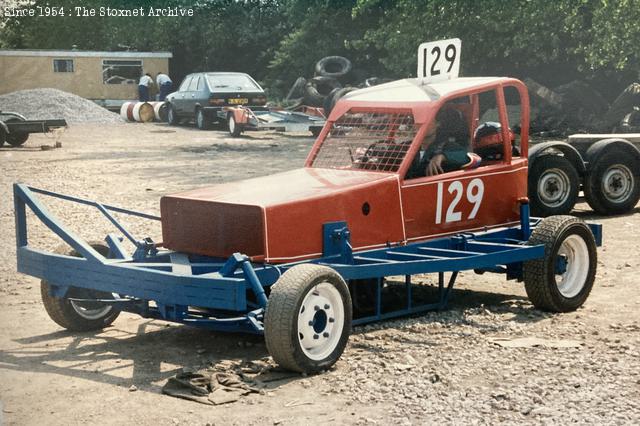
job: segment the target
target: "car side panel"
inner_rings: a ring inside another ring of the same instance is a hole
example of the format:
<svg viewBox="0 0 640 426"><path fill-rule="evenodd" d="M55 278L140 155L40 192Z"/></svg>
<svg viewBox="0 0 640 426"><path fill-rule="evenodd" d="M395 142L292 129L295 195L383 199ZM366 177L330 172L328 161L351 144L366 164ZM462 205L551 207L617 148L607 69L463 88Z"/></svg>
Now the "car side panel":
<svg viewBox="0 0 640 426"><path fill-rule="evenodd" d="M279 263L321 257L323 248L323 224L336 221L345 221L351 233L351 245L355 251L399 243L405 240L399 192L399 184L397 179L388 179L353 188L346 188L342 191L326 196L267 207L265 211L265 220L266 262Z"/></svg>
<svg viewBox="0 0 640 426"><path fill-rule="evenodd" d="M511 224L519 221L519 200L527 196L527 159L516 158L511 165L502 163L480 167L476 169L452 172L436 176L404 181L401 191L405 226L408 242L422 240L463 231L477 230L500 225Z"/></svg>
<svg viewBox="0 0 640 426"><path fill-rule="evenodd" d="M181 83L177 91L173 95L172 100L172 104L176 113L181 116L183 116L185 111L185 95L187 92L188 87L193 75L187 75Z"/></svg>

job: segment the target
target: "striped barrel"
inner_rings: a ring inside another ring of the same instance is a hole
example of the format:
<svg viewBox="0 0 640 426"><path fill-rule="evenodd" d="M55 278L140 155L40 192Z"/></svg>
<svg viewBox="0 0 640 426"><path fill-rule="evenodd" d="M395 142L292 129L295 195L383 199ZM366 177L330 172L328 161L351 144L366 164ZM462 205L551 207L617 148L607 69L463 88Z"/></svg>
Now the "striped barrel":
<svg viewBox="0 0 640 426"><path fill-rule="evenodd" d="M148 102L152 105L154 112L154 116L156 121L165 122L167 119L167 107L166 102L162 101L157 101L155 102Z"/></svg>
<svg viewBox="0 0 640 426"><path fill-rule="evenodd" d="M121 107L120 111L120 115L129 121L146 122L153 121L154 117L154 108L150 103L146 102L125 102Z"/></svg>

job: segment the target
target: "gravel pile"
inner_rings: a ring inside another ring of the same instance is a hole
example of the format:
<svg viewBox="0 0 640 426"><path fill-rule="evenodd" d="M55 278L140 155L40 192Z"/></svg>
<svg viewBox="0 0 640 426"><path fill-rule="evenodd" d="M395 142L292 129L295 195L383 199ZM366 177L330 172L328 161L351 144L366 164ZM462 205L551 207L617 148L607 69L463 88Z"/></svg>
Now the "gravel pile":
<svg viewBox="0 0 640 426"><path fill-rule="evenodd" d="M111 112L99 106L93 102L73 94L56 89L48 88L39 89L22 90L0 96L0 111L8 111L17 112L32 120L43 119L55 119L64 118L69 123L120 123L124 121L119 115Z"/></svg>

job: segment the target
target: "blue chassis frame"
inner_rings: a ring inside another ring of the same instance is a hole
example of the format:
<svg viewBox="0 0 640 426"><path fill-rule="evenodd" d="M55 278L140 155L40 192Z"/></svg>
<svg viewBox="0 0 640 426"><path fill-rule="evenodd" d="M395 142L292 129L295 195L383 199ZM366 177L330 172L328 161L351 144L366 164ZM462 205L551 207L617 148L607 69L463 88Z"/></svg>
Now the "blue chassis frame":
<svg viewBox="0 0 640 426"><path fill-rule="evenodd" d="M102 301L115 305L119 309L149 318L155 318L222 331L240 331L260 334L264 332L262 323L268 290L286 270L299 263L314 263L331 267L347 281L358 279L376 279L375 314L352 321L354 325L432 310L445 308L459 271L468 270L505 273L508 279L522 279L522 262L544 257L544 246L526 244L532 230L542 219L530 218L527 202L520 204L521 222L518 226L457 235L404 245L389 245L385 248L356 252L351 251L350 235L346 222L325 223L323 231L323 256L313 260L276 265L252 263L247 256L237 253L227 259L192 255L159 249L149 238L138 240L119 223L110 212L122 213L159 222L159 217L31 187L24 184L14 184L14 198L18 271L48 281L53 297L64 297L69 287L73 286L113 293L117 298ZM86 242L67 228L46 209L35 193L95 207L121 232L122 236L113 233L104 238L111 251L108 258L101 255ZM41 251L28 246L26 206L51 230L83 257L74 257ZM382 281L386 276L405 276L406 304L403 309L382 313ZM411 274L438 273L438 300L434 303L414 305ZM603 242L601 224L589 224L598 246ZM137 247L132 255L124 249L122 235ZM451 272L450 280L445 285L445 272ZM558 262L557 269L562 273L563 263Z"/></svg>

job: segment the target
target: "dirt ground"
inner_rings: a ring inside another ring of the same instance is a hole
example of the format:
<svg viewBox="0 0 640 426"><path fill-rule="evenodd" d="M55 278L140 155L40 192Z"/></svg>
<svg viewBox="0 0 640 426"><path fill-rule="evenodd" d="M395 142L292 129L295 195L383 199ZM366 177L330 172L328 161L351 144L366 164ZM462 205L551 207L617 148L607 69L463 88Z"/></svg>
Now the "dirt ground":
<svg viewBox="0 0 640 426"><path fill-rule="evenodd" d="M305 134L253 133L234 140L221 131L202 132L188 127L172 128L162 124L125 124L109 126L77 125L56 136L33 135L23 148L0 147L0 368L0 425L131 424L145 425L210 424L420 424L440 422L465 424L522 423L556 423L639 424L640 420L640 300L638 293L640 262L640 205L633 214L609 218L593 216L585 203L579 203L575 215L604 223L604 245L599 250L597 282L585 306L576 312L557 316L532 309L521 285L487 274L463 273L448 311L355 328L346 351L332 370L313 377L296 376L270 383L266 394L253 394L228 405L208 406L163 395L160 390L165 381L183 367L195 367L227 360L258 360L268 355L261 337L215 333L124 314L110 327L98 333L67 333L48 318L41 303L39 281L16 272L12 184L17 182L159 215L159 196L204 185L273 173L301 166L314 139ZM89 210L52 201L49 208L88 240L102 239L110 228ZM570 347L503 347L495 343L496 338L540 337L552 346L563 343ZM39 247L52 249L60 242L34 220L29 221L30 240ZM159 236L158 226L126 221L137 236ZM59 140L63 147L44 151L40 145L52 145Z"/></svg>

